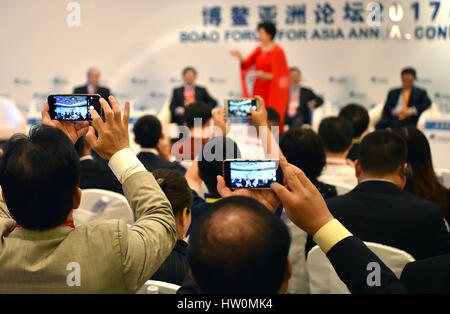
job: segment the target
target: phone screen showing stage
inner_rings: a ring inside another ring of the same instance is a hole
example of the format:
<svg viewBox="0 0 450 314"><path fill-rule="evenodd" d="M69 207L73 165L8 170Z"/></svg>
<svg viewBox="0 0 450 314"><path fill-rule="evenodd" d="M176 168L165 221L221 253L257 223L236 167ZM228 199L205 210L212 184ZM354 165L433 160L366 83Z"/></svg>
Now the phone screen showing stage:
<svg viewBox="0 0 450 314"><path fill-rule="evenodd" d="M229 170L229 179L230 187L235 188L270 188L270 184L277 181L277 177L278 161L270 160L265 161L230 161Z"/></svg>
<svg viewBox="0 0 450 314"><path fill-rule="evenodd" d="M99 97L95 95L87 95L83 96L75 95L57 95L53 96L49 96L50 116L51 114L52 119L58 120L71 121L79 121L92 120L89 110L94 108L100 115L100 110Z"/></svg>
<svg viewBox="0 0 450 314"><path fill-rule="evenodd" d="M254 99L228 99L227 102L228 111L228 115L231 117L247 117L251 115L250 107L251 108L255 108L253 109L257 110L256 100Z"/></svg>

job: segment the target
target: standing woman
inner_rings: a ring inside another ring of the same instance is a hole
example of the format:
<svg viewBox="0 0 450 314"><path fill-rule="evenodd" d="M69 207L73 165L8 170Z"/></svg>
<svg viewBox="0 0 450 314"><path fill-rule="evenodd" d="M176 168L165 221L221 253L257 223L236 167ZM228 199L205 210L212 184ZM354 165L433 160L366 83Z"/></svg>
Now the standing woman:
<svg viewBox="0 0 450 314"><path fill-rule="evenodd" d="M245 60L239 51L231 51L232 55L240 60L241 64L241 74L243 93L243 97L249 97L244 78L248 75L254 76L255 80L252 92L253 96L260 95L264 100L267 107L271 107L275 109L281 117L280 126L280 133L282 129L286 110L289 99L289 69L284 51L281 47L274 42L274 38L276 34L276 28L274 24L266 21L258 24L258 37L260 44Z"/></svg>

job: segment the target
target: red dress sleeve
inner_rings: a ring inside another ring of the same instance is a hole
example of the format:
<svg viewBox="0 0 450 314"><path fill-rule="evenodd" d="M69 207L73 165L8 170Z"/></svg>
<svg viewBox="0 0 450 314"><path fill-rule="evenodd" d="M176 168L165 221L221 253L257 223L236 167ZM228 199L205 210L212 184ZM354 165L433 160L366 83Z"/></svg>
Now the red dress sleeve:
<svg viewBox="0 0 450 314"><path fill-rule="evenodd" d="M243 97L249 97L249 95L246 83L246 78L248 70L252 68L255 65L257 57L258 57L262 50L260 46L258 46L250 55L241 62L241 83L242 87Z"/></svg>
<svg viewBox="0 0 450 314"><path fill-rule="evenodd" d="M277 110L277 111L280 116L280 135L282 132L283 124L288 102L289 102L289 90L290 78L289 69L284 51L281 47L277 45L273 50L271 56L271 65L273 78L272 79L269 96L268 106L269 106Z"/></svg>

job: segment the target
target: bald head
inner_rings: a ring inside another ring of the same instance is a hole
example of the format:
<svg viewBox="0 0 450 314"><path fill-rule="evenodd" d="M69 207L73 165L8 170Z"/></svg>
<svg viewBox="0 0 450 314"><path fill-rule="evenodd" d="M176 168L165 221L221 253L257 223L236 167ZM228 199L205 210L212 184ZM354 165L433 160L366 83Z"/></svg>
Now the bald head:
<svg viewBox="0 0 450 314"><path fill-rule="evenodd" d="M290 236L283 222L258 201L246 197L237 196L223 199L213 205L195 226L190 238L191 251L189 256L192 274L201 289L205 293L277 293L281 287L286 268L287 259L290 243Z"/></svg>

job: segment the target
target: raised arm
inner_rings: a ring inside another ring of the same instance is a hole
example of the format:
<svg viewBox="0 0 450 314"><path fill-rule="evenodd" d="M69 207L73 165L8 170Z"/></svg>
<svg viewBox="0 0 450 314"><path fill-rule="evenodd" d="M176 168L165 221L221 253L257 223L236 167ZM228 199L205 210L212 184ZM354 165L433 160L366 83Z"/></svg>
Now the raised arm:
<svg viewBox="0 0 450 314"><path fill-rule="evenodd" d="M149 173L129 148L128 129L129 110L130 106L129 101L125 105L125 112L122 119L120 107L112 95L109 99L112 106L112 110L105 100L101 98L101 104L105 113L106 121L105 123L94 109L90 111L93 118L93 125L98 133L98 139L95 135L94 128L90 127L86 139L94 150L103 158L109 160L109 166L123 186L124 192L134 213L136 221L134 225L129 228L123 220L119 222L117 231L118 247L121 257L121 264L125 283L130 292L135 292L144 284L159 267L171 252L176 242L176 233L175 222L170 203L151 173Z"/></svg>

